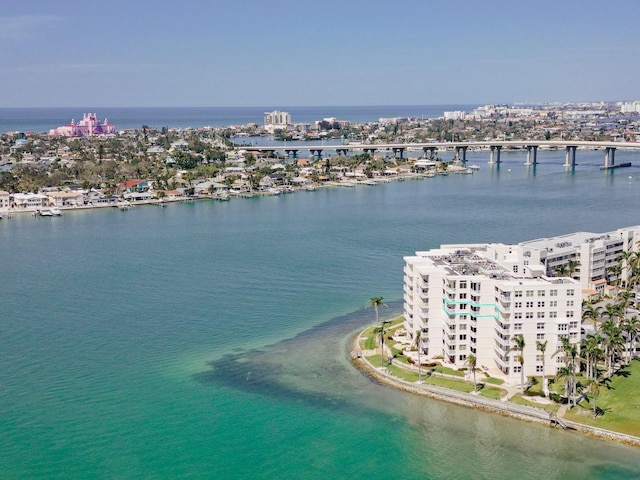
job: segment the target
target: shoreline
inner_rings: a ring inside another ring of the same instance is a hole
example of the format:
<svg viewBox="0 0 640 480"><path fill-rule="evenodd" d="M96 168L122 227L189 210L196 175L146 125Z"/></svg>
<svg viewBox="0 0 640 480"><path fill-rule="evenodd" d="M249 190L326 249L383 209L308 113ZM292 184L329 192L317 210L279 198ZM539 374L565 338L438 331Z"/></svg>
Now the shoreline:
<svg viewBox="0 0 640 480"><path fill-rule="evenodd" d="M377 383L405 392L428 397L465 407L510 417L516 419L546 425L550 427L557 428L562 425L565 430L572 430L588 436L608 441L612 441L634 447L640 448L640 437L634 436L590 426L567 420L562 417L558 418L541 409L495 400L437 386L407 382L388 373L383 369L376 368L362 355L350 355L350 360L354 367ZM349 346L348 352L358 351L363 332L371 326L367 326L352 337Z"/></svg>
<svg viewBox="0 0 640 480"><path fill-rule="evenodd" d="M7 219L14 215L22 216L27 214L36 215L40 211L45 211L56 208L62 212L73 211L119 208L118 202L126 202L132 207L147 205L164 206L169 204L184 203L199 201L227 201L238 198L253 198L283 195L300 192L332 188L346 188L379 186L392 182L427 179L433 176L420 173L398 173L397 175L381 177L376 179L336 181L308 184L314 188L309 190L306 186L294 188L289 191L281 191L276 194L266 191L259 191L235 193L231 193L225 200L206 195L190 197L184 196L173 198L155 198L147 200L130 200L120 199L116 202L96 204L53 206L41 206L33 207L0 209L0 215L8 215ZM461 171L448 171L447 173L461 174Z"/></svg>

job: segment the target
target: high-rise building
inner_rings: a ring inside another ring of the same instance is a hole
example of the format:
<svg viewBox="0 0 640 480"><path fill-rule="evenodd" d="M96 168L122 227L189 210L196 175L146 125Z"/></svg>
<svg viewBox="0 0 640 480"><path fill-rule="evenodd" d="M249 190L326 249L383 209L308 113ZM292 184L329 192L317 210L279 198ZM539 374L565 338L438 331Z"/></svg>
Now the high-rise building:
<svg viewBox="0 0 640 480"><path fill-rule="evenodd" d="M501 244L482 244L478 245L451 245L405 257L404 280L404 326L412 338L419 329L421 333L421 352L426 358L439 359L461 368L472 353L475 357L478 368L495 375L504 376L513 381L519 380L522 367L525 375L555 375L559 367L564 366L562 355L552 355L561 348L563 337L576 344L581 340L581 284L575 279L546 276L543 264L525 264L524 247ZM520 363L513 338L523 335L525 346L522 352L524 363ZM537 342L547 342L544 357L537 347Z"/></svg>

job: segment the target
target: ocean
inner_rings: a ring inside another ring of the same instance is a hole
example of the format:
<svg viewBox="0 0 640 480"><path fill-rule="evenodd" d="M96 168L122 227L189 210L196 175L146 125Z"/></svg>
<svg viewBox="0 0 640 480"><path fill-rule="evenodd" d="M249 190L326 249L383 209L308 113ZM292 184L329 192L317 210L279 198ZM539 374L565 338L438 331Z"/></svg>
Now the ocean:
<svg viewBox="0 0 640 480"><path fill-rule="evenodd" d="M278 110L290 112L293 123L311 123L330 117L353 122L373 122L382 117L389 118L401 117L424 118L434 118L443 116L443 112L456 110L471 111L479 105L434 105L414 106L340 106L306 107L292 106L236 107L150 108L113 108L91 107L63 108L0 108L0 133L17 131L24 132L48 133L49 130L68 123L73 119L80 121L84 113L96 113L101 122L106 118L118 129L140 129L144 125L159 129L163 127L184 128L197 128L207 126L217 127L252 123L263 124L265 112Z"/></svg>
<svg viewBox="0 0 640 480"><path fill-rule="evenodd" d="M563 151L542 151L537 169L524 167L525 152L503 152L501 168L489 168L487 152L469 152L469 161L482 167L476 173L351 188L330 188L271 197L141 207L125 212L115 209L69 212L58 218L18 216L0 221L0 262L3 278L0 326L0 460L2 479L89 478L217 478L230 479L317 478L494 479L639 478L640 456L637 449L407 394L373 382L349 364L349 339L376 318L372 308L364 308L371 296L383 295L389 307L381 310L382 317L398 316L402 309L403 256L448 242L514 242L578 231L604 232L639 223L640 173L636 167L600 172L604 152L579 152L576 170L565 171ZM640 165L639 153L618 151L615 159Z"/></svg>

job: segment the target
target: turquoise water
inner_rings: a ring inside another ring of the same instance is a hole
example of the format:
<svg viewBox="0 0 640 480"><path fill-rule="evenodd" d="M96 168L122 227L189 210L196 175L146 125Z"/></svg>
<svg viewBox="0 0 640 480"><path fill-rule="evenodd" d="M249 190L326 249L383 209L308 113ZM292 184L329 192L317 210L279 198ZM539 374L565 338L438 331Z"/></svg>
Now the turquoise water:
<svg viewBox="0 0 640 480"><path fill-rule="evenodd" d="M498 169L486 166L488 154L472 153L469 160L483 167L477 174L398 182L372 187L323 189L274 197L138 208L124 213L114 209L68 213L58 218L16 217L0 221L0 260L3 276L0 328L0 462L3 478L450 478L637 478L640 474L639 450L405 394L374 383L354 369L346 359L350 335L376 318L365 306L370 296L383 295L391 307L381 313L391 316L401 311L403 256L447 242L516 241L582 230L605 231L638 223L640 170L633 168L601 173L602 152L578 152L579 168L567 174L562 166L564 152L543 152L536 172L523 166L524 153L503 154L504 164ZM618 152L615 160L640 163L639 153Z"/></svg>

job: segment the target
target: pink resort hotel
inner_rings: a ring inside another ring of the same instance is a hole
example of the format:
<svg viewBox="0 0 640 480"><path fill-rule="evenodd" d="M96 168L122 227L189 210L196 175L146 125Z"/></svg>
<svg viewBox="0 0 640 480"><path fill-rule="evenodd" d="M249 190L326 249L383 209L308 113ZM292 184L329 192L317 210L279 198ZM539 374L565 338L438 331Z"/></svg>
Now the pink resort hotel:
<svg viewBox="0 0 640 480"><path fill-rule="evenodd" d="M64 125L49 131L50 135L60 136L75 137L99 135L113 135L116 131L115 126L110 124L107 119L101 124L97 118L96 114L87 114L85 113L82 120L77 124L73 119L70 124Z"/></svg>

